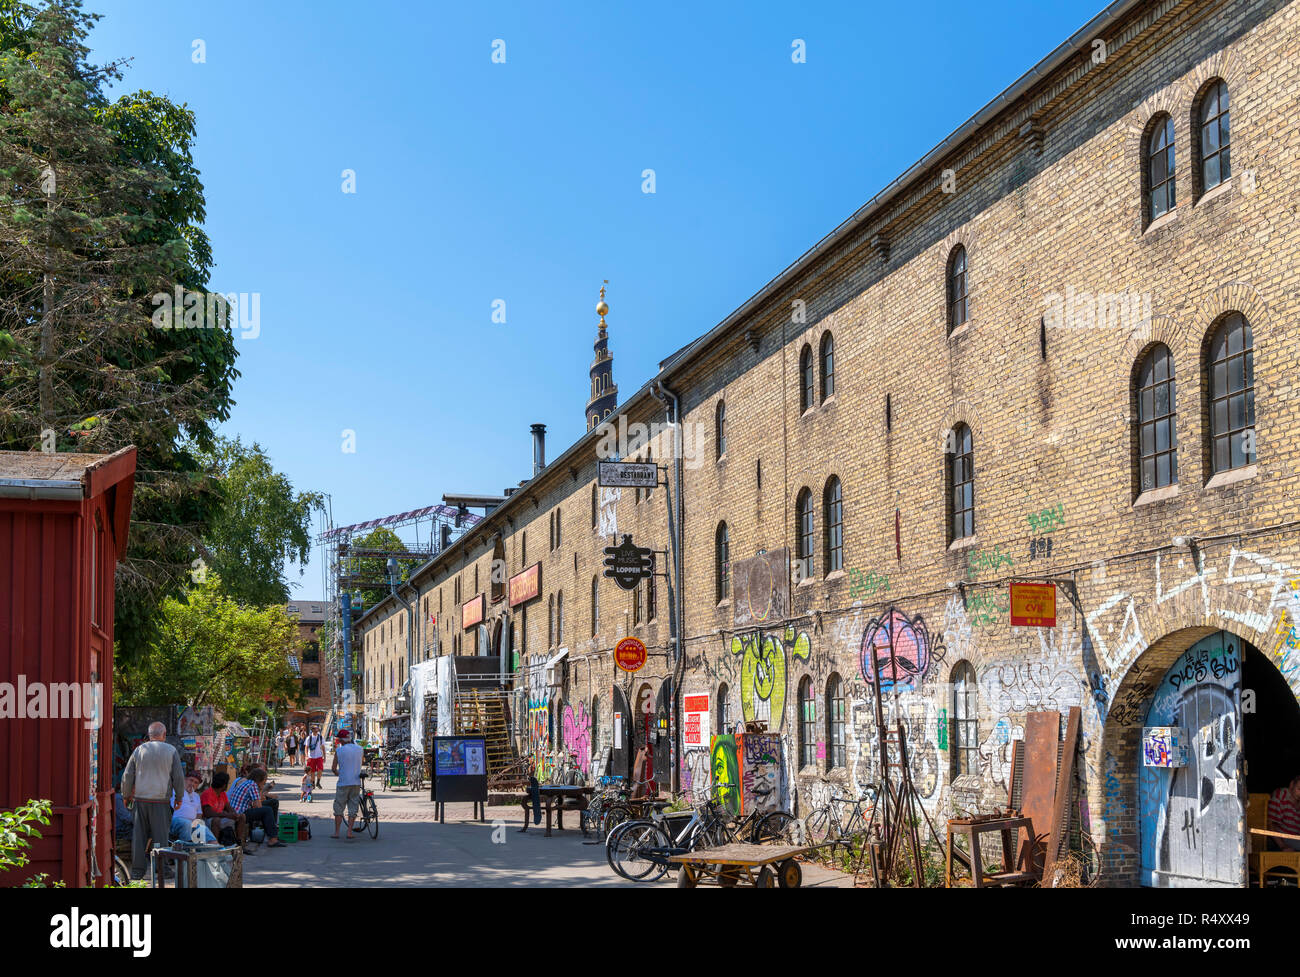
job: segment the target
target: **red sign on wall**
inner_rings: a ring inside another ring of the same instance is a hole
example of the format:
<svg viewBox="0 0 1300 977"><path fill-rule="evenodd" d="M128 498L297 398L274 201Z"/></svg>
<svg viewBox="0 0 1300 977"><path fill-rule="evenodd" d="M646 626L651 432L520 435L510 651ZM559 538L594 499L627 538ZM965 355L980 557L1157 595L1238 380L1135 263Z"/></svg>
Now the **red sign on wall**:
<svg viewBox="0 0 1300 977"><path fill-rule="evenodd" d="M466 603L462 605L462 629L467 629L483 621L485 609L483 594L479 594Z"/></svg>
<svg viewBox="0 0 1300 977"><path fill-rule="evenodd" d="M1010 586L1010 622L1012 626L1025 627L1056 627L1056 588L1055 584L1019 583L1012 582Z"/></svg>
<svg viewBox="0 0 1300 977"><path fill-rule="evenodd" d="M508 580L509 605L513 607L540 595L540 563L536 563Z"/></svg>
<svg viewBox="0 0 1300 977"><path fill-rule="evenodd" d="M635 672L645 665L647 658L647 652L644 644L641 640L634 637L627 637L618 642L615 649L615 660L618 667L627 672Z"/></svg>

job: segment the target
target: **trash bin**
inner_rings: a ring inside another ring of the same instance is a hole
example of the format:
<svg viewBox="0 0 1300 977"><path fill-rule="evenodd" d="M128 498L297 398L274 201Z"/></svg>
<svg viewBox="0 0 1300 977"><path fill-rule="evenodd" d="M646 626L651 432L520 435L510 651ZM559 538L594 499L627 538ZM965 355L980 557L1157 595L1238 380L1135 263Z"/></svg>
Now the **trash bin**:
<svg viewBox="0 0 1300 977"><path fill-rule="evenodd" d="M297 814L280 814L278 824L278 837L281 843L294 843L298 842L299 826Z"/></svg>

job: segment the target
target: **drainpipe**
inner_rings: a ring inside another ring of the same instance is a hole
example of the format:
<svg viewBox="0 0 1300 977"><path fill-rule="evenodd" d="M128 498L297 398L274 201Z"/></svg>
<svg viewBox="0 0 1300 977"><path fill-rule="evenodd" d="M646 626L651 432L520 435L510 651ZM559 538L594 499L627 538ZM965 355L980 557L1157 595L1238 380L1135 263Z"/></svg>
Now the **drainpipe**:
<svg viewBox="0 0 1300 977"><path fill-rule="evenodd" d="M682 463L683 449L683 433L680 412L680 397L660 380L656 380L653 389L655 396L664 403L672 424L674 441L673 460L674 486L673 501L669 508L669 526L673 547L673 561L675 628L675 663L673 671L672 703L670 710L670 758L672 790L675 794L680 788L678 758L679 754L681 683L684 666L684 604L683 575L684 561L682 549L684 508L682 495L683 475Z"/></svg>
<svg viewBox="0 0 1300 977"><path fill-rule="evenodd" d="M408 709L413 707L410 702L410 693L411 685L410 670L413 663L413 642L414 612L413 605L402 598L398 592L398 565L396 557L390 557L388 563L390 591L395 600L405 608L407 613L406 642L406 672L404 684L399 691L399 695L405 695L408 699ZM408 581L405 586L412 587Z"/></svg>

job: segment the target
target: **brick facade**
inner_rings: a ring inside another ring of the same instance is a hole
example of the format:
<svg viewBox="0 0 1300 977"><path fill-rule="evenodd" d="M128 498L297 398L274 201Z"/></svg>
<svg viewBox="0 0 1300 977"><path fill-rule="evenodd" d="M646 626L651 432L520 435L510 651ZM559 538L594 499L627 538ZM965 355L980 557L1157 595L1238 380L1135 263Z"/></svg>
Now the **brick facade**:
<svg viewBox="0 0 1300 977"><path fill-rule="evenodd" d="M907 730L916 781L931 815L1006 805L1010 752L1030 710L1082 707L1084 823L1111 884L1134 885L1143 877L1138 753L1144 716L1169 667L1198 640L1221 631L1261 652L1295 695L1300 679L1286 641L1286 614L1300 605L1300 494L1290 436L1300 422L1295 386L1300 232L1294 176L1300 142L1300 4L1259 2L1139 3L1106 28L1103 60L1086 44L866 216L753 300L726 326L667 362L657 379L681 396L687 455L683 468L683 656L679 696L706 693L717 729L721 687L732 723L761 715L782 740L783 803L805 812L832 788L880 782L873 678L863 664L864 643L892 633L908 647L908 673L889 700ZM515 681L539 710L524 742L578 749L597 773L612 739L611 690L617 683L635 712L672 672L674 654L669 581L659 580L657 619L636 625L630 597L599 576L599 625L593 637L590 587L613 529L659 550L668 548L669 493L601 490L594 530L590 502L601 439L589 433L412 581L420 599L439 606L437 651L452 652L461 616L450 595L459 577L463 600L488 591L497 534L510 575L540 560L543 592L524 609L487 600L487 623L516 629L522 665ZM1209 338L1228 313L1241 313L1253 330L1256 462L1214 475L1212 467ZM800 545L796 503L805 488L813 499L813 573L792 575L787 615L736 631L735 592L718 601L714 545L725 521L731 561ZM1157 342L1168 347L1176 366L1177 485L1141 492L1136 424L1138 364ZM1191 151L1203 92L1221 78L1231 94L1232 179L1206 191ZM1174 119L1177 206L1152 222L1144 210L1143 141L1162 112ZM946 451L959 424L970 428L974 465L974 534L951 540ZM1058 582L1057 628L1011 628L1005 594L1011 577ZM958 758L950 676L964 662L976 676L974 743ZM955 246L968 257L968 321L949 331L946 276ZM842 567L827 574L825 492L833 476L842 490ZM612 667L611 648L626 633L644 637L651 661L632 681ZM832 767L827 692L837 679L845 707L844 764ZM675 755L680 786L701 795L712 763L702 749ZM649 384L620 408L631 423L665 422L666 407ZM806 679L812 689L811 764L801 765L799 691ZM834 337L834 394L823 398L819 355L827 332ZM563 647L570 656L551 688L529 671ZM813 406L800 409L801 353L806 344L814 360ZM389 625L392 607L379 604L360 626L363 637ZM394 647L365 641L365 670L393 659ZM563 593L564 633L550 639L547 605ZM670 430L649 446L674 479ZM717 457L718 402L726 402L726 452ZM433 653L421 613L416 660ZM551 549L554 511L562 512L561 544ZM1068 322L1054 296L1072 296Z"/></svg>

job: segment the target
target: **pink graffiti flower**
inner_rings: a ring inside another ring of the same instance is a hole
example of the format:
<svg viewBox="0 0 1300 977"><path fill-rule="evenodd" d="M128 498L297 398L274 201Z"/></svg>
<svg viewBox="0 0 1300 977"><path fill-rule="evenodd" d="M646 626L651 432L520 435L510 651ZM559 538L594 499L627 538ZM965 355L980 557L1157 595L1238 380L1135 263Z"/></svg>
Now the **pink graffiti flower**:
<svg viewBox="0 0 1300 977"><path fill-rule="evenodd" d="M873 620L865 633L861 644L860 663L862 675L868 683L877 684L883 693L894 688L911 689L917 679L924 676L932 655L932 642L923 620L919 615L909 620L904 613L894 607L884 618ZM878 684L872 670L871 661L873 645L879 669ZM891 663L891 635L893 643L893 658Z"/></svg>

